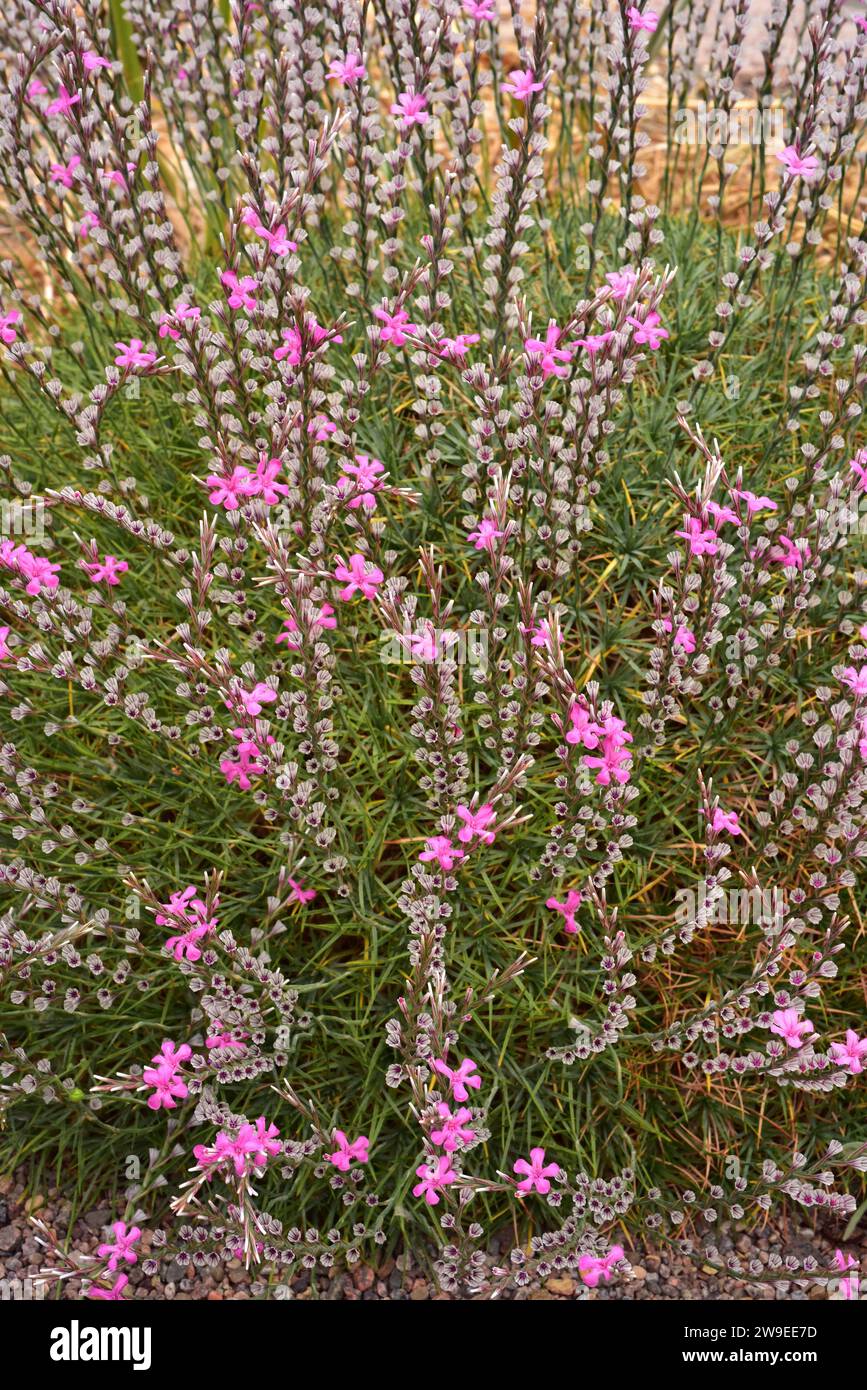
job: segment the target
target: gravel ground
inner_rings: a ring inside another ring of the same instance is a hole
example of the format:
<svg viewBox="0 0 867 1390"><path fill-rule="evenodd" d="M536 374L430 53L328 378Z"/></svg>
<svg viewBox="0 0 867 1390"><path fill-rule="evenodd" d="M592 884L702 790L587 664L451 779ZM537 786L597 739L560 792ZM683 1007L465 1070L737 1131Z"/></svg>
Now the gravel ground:
<svg viewBox="0 0 867 1390"><path fill-rule="evenodd" d="M594 1298L622 1300L804 1300L829 1296L824 1288L800 1289L792 1284L761 1287L730 1277L719 1278L673 1252L642 1248L627 1251L633 1274L607 1287L589 1291L568 1276L557 1275L520 1295L531 1300ZM350 1272L336 1272L328 1279L319 1274L314 1283L305 1271L282 1287L281 1296L288 1299L385 1300L402 1301L449 1300L450 1296L437 1291L428 1274L412 1256L385 1257L377 1266L358 1265ZM21 1180L0 1177L0 1281L35 1279L46 1260L29 1216L39 1217L61 1243L69 1230L70 1204L58 1194L27 1196ZM867 1270L867 1231L859 1232L853 1240L842 1243L842 1228L831 1225L818 1231L808 1226L792 1225L751 1234L731 1230L716 1234L722 1253L735 1249L742 1259L757 1257L766 1265L771 1253L813 1255L827 1269L837 1246L855 1257ZM265 1294L239 1260L233 1260L188 1280L177 1265L164 1268L161 1277L144 1277L138 1267L125 1267L138 1300L205 1300L250 1299ZM115 1214L108 1207L94 1209L75 1222L69 1247L83 1254L94 1254ZM79 1279L63 1281L66 1298L77 1299L81 1296ZM9 1296L0 1282L0 1297ZM147 1249L147 1234L140 1249Z"/></svg>

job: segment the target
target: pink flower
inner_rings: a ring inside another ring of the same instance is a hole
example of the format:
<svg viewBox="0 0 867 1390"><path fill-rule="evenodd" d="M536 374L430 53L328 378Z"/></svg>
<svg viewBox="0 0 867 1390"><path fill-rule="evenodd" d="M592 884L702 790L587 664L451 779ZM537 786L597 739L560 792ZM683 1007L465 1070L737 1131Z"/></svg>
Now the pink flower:
<svg viewBox="0 0 867 1390"><path fill-rule="evenodd" d="M256 760L262 756L262 752L256 743L243 738L236 746L237 760L226 758L220 759L219 766L221 771L230 785L237 780L240 791L248 790L251 786L251 776L257 775L265 771L265 765ZM191 960L198 957L190 956Z"/></svg>
<svg viewBox="0 0 867 1390"><path fill-rule="evenodd" d="M469 533L467 539L473 543L476 550L486 549L492 552L495 548L495 541L505 536L505 531L499 530L494 519L490 518L483 518L475 531Z"/></svg>
<svg viewBox="0 0 867 1390"><path fill-rule="evenodd" d="M575 340L572 346L583 348L591 358L607 344L612 339L613 334L610 330L600 334L591 335Z"/></svg>
<svg viewBox="0 0 867 1390"><path fill-rule="evenodd" d="M509 80L502 84L503 91L510 93L518 101L527 102L531 94L544 90L545 81L536 81L534 71L529 67L527 70L514 70L509 75Z"/></svg>
<svg viewBox="0 0 867 1390"><path fill-rule="evenodd" d="M281 335L284 340L283 344L274 351L274 358L278 361L286 359L289 366L298 366L305 360L304 341L301 331L297 326L281 330ZM325 342L343 343L342 335L331 332L323 327L311 316L307 321L306 326L308 338L312 340L313 350Z"/></svg>
<svg viewBox="0 0 867 1390"><path fill-rule="evenodd" d="M50 166L50 175L53 183L58 183L68 189L72 188L74 183L73 175L75 170L81 163L81 158L77 155L72 155L68 164L53 162Z"/></svg>
<svg viewBox="0 0 867 1390"><path fill-rule="evenodd" d="M258 1117L256 1121L255 1133L246 1137L248 1149L257 1161L256 1166L261 1168L265 1165L269 1157L281 1153L283 1145L278 1139L279 1131L273 1123L268 1123L264 1117ZM251 1127L243 1126L239 1136L244 1134Z"/></svg>
<svg viewBox="0 0 867 1390"><path fill-rule="evenodd" d="M706 504L706 509L717 525L726 524L740 525L740 520L736 512L731 508L726 505L722 505L710 499Z"/></svg>
<svg viewBox="0 0 867 1390"><path fill-rule="evenodd" d="M631 754L615 744L609 744L606 739L601 758L588 756L583 759L585 765L588 769L597 771L596 781L597 785L608 786L612 780L622 785L629 781L631 773Z"/></svg>
<svg viewBox="0 0 867 1390"><path fill-rule="evenodd" d="M108 168L100 170L101 176L106 183L113 184L122 189L126 190L127 186L127 178L119 170L115 170ZM133 162L126 162L127 176L135 172L137 165Z"/></svg>
<svg viewBox="0 0 867 1390"><path fill-rule="evenodd" d="M167 336L177 342L181 334L175 324L189 321L194 322L199 320L201 311L198 307L190 305L185 301L179 301L172 312L164 316L160 323L157 335L162 339Z"/></svg>
<svg viewBox="0 0 867 1390"><path fill-rule="evenodd" d="M120 1274L111 1289L105 1289L92 1285L88 1291L88 1298L107 1301L123 1301L123 1291L128 1283L128 1277L124 1274Z"/></svg>
<svg viewBox="0 0 867 1390"><path fill-rule="evenodd" d="M291 889L290 897L301 905L304 906L315 899L317 895L315 890L305 889L300 881L289 877L287 881Z"/></svg>
<svg viewBox="0 0 867 1390"><path fill-rule="evenodd" d="M281 330L281 336L285 342L275 350L274 355L275 360L280 361L286 359L289 366L297 366L301 364L303 352L302 340L300 330L296 327Z"/></svg>
<svg viewBox="0 0 867 1390"><path fill-rule="evenodd" d="M342 1130L334 1130L333 1138L337 1145L337 1150L325 1156L339 1171L348 1172L353 1161L363 1164L369 1162L369 1139L362 1135L350 1143Z"/></svg>
<svg viewBox="0 0 867 1390"><path fill-rule="evenodd" d="M325 416L318 415L309 421L307 428L308 434L313 434L315 442L321 443L328 439L330 435L336 432L337 426Z"/></svg>
<svg viewBox="0 0 867 1390"><path fill-rule="evenodd" d="M526 1175L517 1185L517 1191L526 1194L534 1190L541 1195L546 1195L550 1190L551 1184L549 1179L559 1177L561 1170L556 1163L545 1164L545 1151L541 1148L532 1148L530 1152L530 1161L522 1158L513 1163L513 1172Z"/></svg>
<svg viewBox="0 0 867 1390"><path fill-rule="evenodd" d="M93 583L105 582L108 586L117 586L120 582L120 576L129 570L129 564L123 560L119 560L112 555L106 554L101 565L98 561L86 562L82 565Z"/></svg>
<svg viewBox="0 0 867 1390"><path fill-rule="evenodd" d="M849 461L849 467L857 476L859 480L859 490L867 491L867 449L861 449L856 454L854 458Z"/></svg>
<svg viewBox="0 0 867 1390"><path fill-rule="evenodd" d="M612 289L611 299L621 302L630 296L637 282L637 274L632 268L627 266L618 271L606 273L605 279Z"/></svg>
<svg viewBox="0 0 867 1390"><path fill-rule="evenodd" d="M251 489L259 496L265 505L273 505L279 501L279 497L287 495L289 490L287 485L276 482L276 478L283 465L280 458L267 458L263 453L258 460L255 474L251 480Z"/></svg>
<svg viewBox="0 0 867 1390"><path fill-rule="evenodd" d="M805 540L801 547L787 535L780 535L777 539L777 545L772 548L769 557L772 563L778 563L784 568L803 569L805 562L811 558L811 550L809 545Z"/></svg>
<svg viewBox="0 0 867 1390"><path fill-rule="evenodd" d="M26 91L26 95L28 100L32 101L39 97L47 94L48 89L40 79L36 78L29 85Z"/></svg>
<svg viewBox="0 0 867 1390"><path fill-rule="evenodd" d="M11 630L9 626L0 626L0 661L8 659L11 655L11 651L6 640Z"/></svg>
<svg viewBox="0 0 867 1390"><path fill-rule="evenodd" d="M401 308L392 313L382 307L378 307L372 312L384 325L379 331L380 340L391 344L396 347L403 347L407 340L407 333L419 333L418 325L409 321L409 316L406 310Z"/></svg>
<svg viewBox="0 0 867 1390"><path fill-rule="evenodd" d="M466 1127L472 1116L471 1110L462 1108L453 1113L445 1102L440 1102L436 1108L441 1122L440 1127L431 1131L430 1138L432 1143L443 1148L448 1154L474 1141L475 1131Z"/></svg>
<svg viewBox="0 0 867 1390"><path fill-rule="evenodd" d="M699 519L695 517L689 517L685 522L685 529L674 533L675 535L686 540L691 554L699 556L706 554L714 555L718 553L719 538L713 529L704 527Z"/></svg>
<svg viewBox="0 0 867 1390"><path fill-rule="evenodd" d="M477 835L484 844L490 845L494 843L496 831L488 828L497 816L491 803L485 803L472 812L464 803L457 806L457 817L465 823L458 831L458 840L462 843L471 844Z"/></svg>
<svg viewBox="0 0 867 1390"><path fill-rule="evenodd" d="M837 1248L834 1256L836 1268L847 1276L839 1280L839 1290L844 1300L850 1300L858 1297L859 1287L859 1276L847 1274L849 1270L858 1268L858 1262L850 1255L844 1256L842 1250Z"/></svg>
<svg viewBox="0 0 867 1390"><path fill-rule="evenodd" d="M794 1049L800 1048L810 1035L815 1032L813 1025L806 1019L802 1018L798 1010L793 1007L782 1010L778 1010L773 1013L770 1031L784 1039Z"/></svg>
<svg viewBox="0 0 867 1390"><path fill-rule="evenodd" d="M168 902L161 902L156 917L157 927L185 927L185 931L167 939L164 947L178 960L201 960L200 941L214 930L218 920L207 916L207 907L201 898L195 898L196 889L191 886L180 892L173 892ZM154 1062L160 1062L161 1058L154 1058Z"/></svg>
<svg viewBox="0 0 867 1390"><path fill-rule="evenodd" d="M208 500L213 505L221 505L228 511L236 510L247 499L254 495L255 484L249 469L238 464L234 469L230 477L222 477L218 475L209 475L206 480L206 484L211 490Z"/></svg>
<svg viewBox="0 0 867 1390"><path fill-rule="evenodd" d="M445 654L448 648L459 640L457 633L445 632L438 632L429 625L420 632L413 634L408 638L410 655L416 660L427 663L438 660L440 656Z"/></svg>
<svg viewBox="0 0 867 1390"><path fill-rule="evenodd" d="M601 756L584 756L583 763L589 770L597 769L596 784L606 786L613 780L620 784L628 783L631 773L631 755L625 745L632 741L632 736L621 719L612 716L606 719L599 728L602 735Z"/></svg>
<svg viewBox="0 0 867 1390"><path fill-rule="evenodd" d="M858 698L863 698L867 693L867 665L862 665L859 670L853 667L845 668L841 676L842 683L848 686Z"/></svg>
<svg viewBox="0 0 867 1390"><path fill-rule="evenodd" d="M172 925L179 921L204 920L206 908L204 900L196 896L198 890L190 884L186 889L172 893L168 902L160 904L160 911L156 913L155 920L158 925ZM162 1050L165 1054L167 1049L173 1052L174 1044L164 1042Z"/></svg>
<svg viewBox="0 0 867 1390"><path fill-rule="evenodd" d="M569 934L574 934L580 931L575 914L582 901L582 895L579 890L569 889L565 901L561 902L553 896L546 899L546 907L560 913L564 919L564 930Z"/></svg>
<svg viewBox="0 0 867 1390"><path fill-rule="evenodd" d="M290 239L285 227L277 227L271 232L265 232L264 237L271 249L272 256L289 256L290 252L297 252L297 243Z"/></svg>
<svg viewBox="0 0 867 1390"><path fill-rule="evenodd" d="M339 591L338 598L343 601L349 601L357 592L367 599L375 598L377 586L384 580L383 572L376 566L368 563L360 553L355 553L350 556L349 566L340 560L334 569L334 577L346 585Z"/></svg>
<svg viewBox="0 0 867 1390"><path fill-rule="evenodd" d="M147 1104L152 1110L167 1109L175 1109L177 1099L185 1099L189 1094L187 1086L183 1079L177 1074L182 1063L191 1056L191 1048L186 1043L176 1048L172 1042L166 1041L162 1044L160 1052L152 1058L153 1067L145 1068L142 1074L142 1078L145 1084L154 1088L154 1094L148 1097Z"/></svg>
<svg viewBox="0 0 867 1390"><path fill-rule="evenodd" d="M464 857L464 851L454 846L451 838L440 835L431 837L426 840L426 849L419 854L419 860L426 863L436 861L441 869L446 872L450 872L456 861Z"/></svg>
<svg viewBox="0 0 867 1390"><path fill-rule="evenodd" d="M494 22L495 18L494 4L496 0L463 0L463 8L465 13L478 24L485 22Z"/></svg>
<svg viewBox="0 0 867 1390"><path fill-rule="evenodd" d="M43 588L50 591L56 589L59 583L57 576L60 570L60 564L49 562L46 557L36 555L23 545L16 546L10 541L0 542L0 563L18 573L22 578L26 579L25 592L34 596L40 593Z"/></svg>
<svg viewBox="0 0 867 1390"><path fill-rule="evenodd" d="M661 326L661 318L657 311L647 311L643 321L632 315L627 316L626 322L634 328L634 340L637 345L648 345L653 352L661 346L662 341L669 337L668 331Z"/></svg>
<svg viewBox="0 0 867 1390"><path fill-rule="evenodd" d="M382 488L382 475L386 472L380 460L364 454L357 454L355 464L343 464L344 473L337 479L337 492L346 499L347 506L351 509L356 509L362 506L370 512L376 509L375 493Z"/></svg>
<svg viewBox="0 0 867 1390"><path fill-rule="evenodd" d="M246 312L254 312L258 305L253 292L258 288L255 277L245 275L240 277L232 270L223 271L220 277L221 282L228 292L226 301L231 309L243 308Z"/></svg>
<svg viewBox="0 0 867 1390"><path fill-rule="evenodd" d="M821 167L819 161L815 155L802 156L796 145L792 144L785 147L776 157L784 166L790 177L799 177L808 182L817 178L821 172Z"/></svg>
<svg viewBox="0 0 867 1390"><path fill-rule="evenodd" d="M552 638L552 632L548 619L544 619L529 627L519 623L519 628L522 634L531 638L530 646L538 648L546 647Z"/></svg>
<svg viewBox="0 0 867 1390"><path fill-rule="evenodd" d="M289 239L286 227L282 224L271 230L267 229L262 224L258 223L253 229L257 235L267 242L271 254L278 258L297 251L297 242Z"/></svg>
<svg viewBox="0 0 867 1390"><path fill-rule="evenodd" d="M284 642L291 648L298 649L302 646L302 640L296 620L290 616L284 620L283 626L286 630L275 638L277 644ZM331 616L336 612L331 604L323 603L318 610L313 619L312 628L314 637L316 628L335 629L337 625L336 617Z"/></svg>
<svg viewBox="0 0 867 1390"><path fill-rule="evenodd" d="M231 1032L223 1031L206 1038L206 1047L210 1050L229 1050L241 1052L245 1051L245 1043L241 1040L248 1035L243 1032L236 1037Z"/></svg>
<svg viewBox="0 0 867 1390"><path fill-rule="evenodd" d="M710 831L719 834L741 835L742 831L738 821L738 816L736 812L726 812L717 806L710 821Z"/></svg>
<svg viewBox="0 0 867 1390"><path fill-rule="evenodd" d="M84 239L97 227L101 225L98 215L92 211L85 211L79 227L79 234L80 238Z"/></svg>
<svg viewBox="0 0 867 1390"><path fill-rule="evenodd" d="M777 510L777 503L765 496L758 496L749 490L735 489L731 495L739 500L746 502L748 517L761 510Z"/></svg>
<svg viewBox="0 0 867 1390"><path fill-rule="evenodd" d="M78 91L73 95L61 84L58 97L53 100L45 109L47 115L68 115L73 107L81 101L81 95Z"/></svg>
<svg viewBox="0 0 867 1390"><path fill-rule="evenodd" d="M572 703L569 712L569 717L573 727L565 733L565 741L571 745L579 744L588 750L596 749L602 736L602 727L593 720L586 706L579 701Z"/></svg>
<svg viewBox="0 0 867 1390"><path fill-rule="evenodd" d="M443 337L436 340L435 348L439 355L453 362L461 362L468 352L470 346L481 340L479 334L468 333L466 334L459 334L452 338Z"/></svg>
<svg viewBox="0 0 867 1390"><path fill-rule="evenodd" d="M529 354L540 354L543 378L553 375L561 378L566 377L568 373L566 364L571 363L573 352L567 348L557 347L563 332L552 319L548 326L545 339L527 338L524 342L524 350Z"/></svg>
<svg viewBox="0 0 867 1390"><path fill-rule="evenodd" d="M87 72L91 72L101 69L111 69L111 62L107 59L94 51L85 51L82 56L83 66Z"/></svg>
<svg viewBox="0 0 867 1390"><path fill-rule="evenodd" d="M308 336L312 338L314 346L319 346L324 342L342 344L343 340L342 335L326 328L318 322L313 315L307 314L305 324Z"/></svg>
<svg viewBox="0 0 867 1390"><path fill-rule="evenodd" d="M395 117L400 128L405 131L409 129L415 124L424 125L430 118L430 114L427 109L427 100L426 95L409 91L400 94L395 102L390 107L391 114Z"/></svg>
<svg viewBox="0 0 867 1390"><path fill-rule="evenodd" d="M695 651L696 641L694 633L687 627L681 624L678 627L671 646L681 648L687 655ZM666 632L671 633L673 629L672 619L668 618L663 618L663 626Z"/></svg>
<svg viewBox="0 0 867 1390"><path fill-rule="evenodd" d="M850 1074L860 1074L863 1069L861 1058L867 1057L867 1037L861 1040L853 1030L849 1029L846 1033L846 1043L831 1043L830 1051L833 1059L836 1064L849 1070Z"/></svg>
<svg viewBox="0 0 867 1390"><path fill-rule="evenodd" d="M469 1089L481 1089L481 1077L476 1074L477 1066L472 1060L465 1058L457 1069L451 1069L443 1059L435 1059L432 1063L433 1069L449 1083L454 1099L463 1103L469 1099Z"/></svg>
<svg viewBox="0 0 867 1390"><path fill-rule="evenodd" d="M272 1124L268 1124L263 1116L258 1118L255 1127L249 1123L241 1124L236 1137L221 1130L217 1134L213 1148L209 1149L202 1145L195 1145L193 1152L202 1170L221 1169L231 1164L236 1176L240 1178L265 1168L270 1157L282 1151L282 1143L278 1140L279 1130Z"/></svg>
<svg viewBox="0 0 867 1390"><path fill-rule="evenodd" d="M615 1265L624 1258L624 1252L621 1246L616 1245L603 1257L597 1257L586 1254L579 1257L578 1266L583 1282L590 1287L596 1287L602 1277L605 1283L609 1283Z"/></svg>
<svg viewBox="0 0 867 1390"><path fill-rule="evenodd" d="M278 458L268 459L261 455L255 473L240 465L236 466L230 476L208 475L206 485L212 489L208 500L215 505L223 505L227 511L235 510L251 497L260 497L265 506L276 504L281 495L288 495L288 485L276 482L276 478L282 466L282 461Z"/></svg>
<svg viewBox="0 0 867 1390"><path fill-rule="evenodd" d="M264 705L275 702L278 698L277 693L273 688L263 682L257 682L251 690L241 689L235 697L234 707L252 717L258 717L262 712ZM233 707L231 701L225 702L229 708Z"/></svg>
<svg viewBox="0 0 867 1390"><path fill-rule="evenodd" d="M353 87L359 79L366 75L366 68L362 57L357 52L348 52L345 58L336 58L332 60L327 76L345 86Z"/></svg>
<svg viewBox="0 0 867 1390"><path fill-rule="evenodd" d="M128 369L132 368L150 366L158 360L155 353L145 350L142 340L133 337L128 344L121 342L115 342L114 346L119 350L118 355L114 358L115 365Z"/></svg>
<svg viewBox="0 0 867 1390"><path fill-rule="evenodd" d="M0 341L7 345L13 344L17 339L17 333L15 325L21 322L22 316L20 312L16 310L10 310L0 316Z"/></svg>
<svg viewBox="0 0 867 1390"><path fill-rule="evenodd" d="M101 1244L98 1248L97 1253L102 1259L108 1257L108 1270L115 1271L121 1258L130 1264L136 1264L138 1255L132 1247L140 1238L142 1233L140 1228L134 1226L128 1230L124 1222L120 1221L113 1224L112 1229L114 1236L114 1242Z"/></svg>
<svg viewBox="0 0 867 1390"><path fill-rule="evenodd" d="M429 1206L435 1206L439 1204L440 1198L439 1194L441 1190L455 1181L457 1177L451 1166L451 1158L449 1154L444 1154L437 1159L435 1166L429 1166L423 1163L416 1170L416 1174L421 1180L413 1189L413 1195L417 1197L423 1197Z"/></svg>
<svg viewBox="0 0 867 1390"><path fill-rule="evenodd" d="M659 18L655 12L651 11L642 12L636 6L631 6L626 11L630 26L633 30L653 32L657 29Z"/></svg>

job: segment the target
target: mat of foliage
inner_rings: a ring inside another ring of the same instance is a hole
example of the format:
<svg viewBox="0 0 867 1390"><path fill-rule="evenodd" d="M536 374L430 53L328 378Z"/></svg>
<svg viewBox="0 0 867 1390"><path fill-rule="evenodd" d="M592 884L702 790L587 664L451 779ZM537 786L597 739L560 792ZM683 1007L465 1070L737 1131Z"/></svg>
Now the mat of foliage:
<svg viewBox="0 0 867 1390"><path fill-rule="evenodd" d="M74 1210L111 1195L120 1224L84 1269L120 1296L141 1223L156 1226L147 1255L203 1267L228 1255L271 1269L324 1267L439 1232L442 1287L494 1291L568 1268L593 1287L617 1274L629 1233L646 1227L747 1278L750 1264L714 1250L713 1225L793 1202L859 1219L864 1192L862 873L867 741L867 577L860 510L867 474L861 413L865 385L864 28L816 4L792 69L765 68L785 116L784 145L739 150L750 174L748 212L732 230L727 153L669 143L658 206L641 194L645 76L731 106L746 5L722 6L725 62L701 76L687 55L704 22L692 5L675 5L659 27L637 9L550 5L514 24L507 67L488 2L309 6L111 5L52 0L6 11L1 189L12 251L1 267L3 535L0 557L3 1106L0 1161L71 1193ZM44 1236L52 1278L83 1267ZM490 1256L487 1231L514 1230L512 1256Z"/></svg>

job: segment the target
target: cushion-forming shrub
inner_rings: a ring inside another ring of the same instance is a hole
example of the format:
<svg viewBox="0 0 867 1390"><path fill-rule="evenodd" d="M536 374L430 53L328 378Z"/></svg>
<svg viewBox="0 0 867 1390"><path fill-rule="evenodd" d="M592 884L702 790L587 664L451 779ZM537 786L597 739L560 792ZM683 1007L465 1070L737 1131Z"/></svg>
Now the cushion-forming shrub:
<svg viewBox="0 0 867 1390"><path fill-rule="evenodd" d="M647 1231L744 1278L837 1278L849 1294L848 1257L748 1267L717 1249L715 1230L786 1202L851 1215L867 1157L855 1093L867 1054L851 972L867 784L867 598L860 542L867 453L858 438L865 380L864 132L867 25L827 4L775 7L757 34L742 0L720 9L555 3L502 15L493 0L166 3L41 0L5 7L0 186L10 254L0 267L5 502L0 550L4 1086L11 1156L25 1127L62 1166L72 1132L81 1167L134 1159L119 1218L92 1261L54 1251L53 1275L85 1274L94 1298L123 1298L131 1264L153 1273L162 1257L196 1269L237 1254L270 1279L360 1258L402 1232L439 1241L437 1273L444 1289L498 1294L566 1269L592 1287L627 1275L622 1233ZM503 1241L532 1205L532 1237ZM743 137L742 85L760 116Z"/></svg>

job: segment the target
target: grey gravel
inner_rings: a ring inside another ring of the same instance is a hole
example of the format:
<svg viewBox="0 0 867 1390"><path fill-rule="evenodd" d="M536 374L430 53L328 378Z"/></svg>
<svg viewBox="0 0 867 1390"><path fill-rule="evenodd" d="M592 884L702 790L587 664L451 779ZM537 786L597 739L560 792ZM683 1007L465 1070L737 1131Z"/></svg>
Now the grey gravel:
<svg viewBox="0 0 867 1390"><path fill-rule="evenodd" d="M144 1276L139 1265L125 1268L137 1299L184 1301L277 1297L288 1299L419 1301L450 1301L453 1296L438 1291L429 1270L412 1256L383 1256L378 1265L364 1264L312 1278L305 1270L278 1288L266 1287L236 1259L186 1278L183 1267L173 1262L164 1266L160 1276ZM764 1286L706 1272L699 1264L673 1251L641 1246L627 1252L633 1274L591 1291L566 1272L550 1277L542 1285L521 1291L519 1298L532 1300L771 1300L798 1301L829 1297L825 1288L800 1288L793 1281ZM24 1282L36 1279L47 1260L30 1217L37 1216L62 1246L86 1255L95 1253L114 1214L108 1206L99 1206L76 1217L67 1246L72 1205L61 1194L28 1194L21 1179L0 1178L0 1280L20 1280L28 1296L35 1287ZM842 1227L831 1224L818 1229L804 1222L786 1227L770 1227L758 1232L722 1228L714 1237L723 1256L734 1250L742 1260L758 1258L766 1267L772 1254L811 1255L827 1270L837 1247L854 1256L867 1270L867 1230L859 1231L850 1241L842 1241ZM63 1282L63 1296L69 1300L81 1298L81 1279L74 1277ZM146 1231L139 1251L148 1250L149 1237Z"/></svg>

